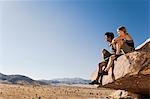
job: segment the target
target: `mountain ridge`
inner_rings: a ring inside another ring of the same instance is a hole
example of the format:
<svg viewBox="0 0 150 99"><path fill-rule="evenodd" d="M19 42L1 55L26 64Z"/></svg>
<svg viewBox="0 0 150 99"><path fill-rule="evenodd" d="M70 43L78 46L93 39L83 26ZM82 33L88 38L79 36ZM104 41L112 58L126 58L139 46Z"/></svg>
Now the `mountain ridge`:
<svg viewBox="0 0 150 99"><path fill-rule="evenodd" d="M87 80L79 77L69 78L65 78L67 77L63 78L58 78L50 80L39 80L47 83L56 84L70 84L68 85L73 84L87 84L91 81L89 80Z"/></svg>
<svg viewBox="0 0 150 99"><path fill-rule="evenodd" d="M17 84L33 85L44 85L59 84L70 84L68 85L75 84L87 84L91 81L89 80L87 80L79 77L69 78L65 78L67 77L63 78L59 78L48 80L42 79L44 80L34 80L29 77L22 75L16 74L18 75L7 75L0 73L0 83L4 83Z"/></svg>
<svg viewBox="0 0 150 99"><path fill-rule="evenodd" d="M3 83L15 84L28 85L47 85L47 83L35 80L32 79L26 76L17 74L18 75L7 75L0 73L0 82Z"/></svg>

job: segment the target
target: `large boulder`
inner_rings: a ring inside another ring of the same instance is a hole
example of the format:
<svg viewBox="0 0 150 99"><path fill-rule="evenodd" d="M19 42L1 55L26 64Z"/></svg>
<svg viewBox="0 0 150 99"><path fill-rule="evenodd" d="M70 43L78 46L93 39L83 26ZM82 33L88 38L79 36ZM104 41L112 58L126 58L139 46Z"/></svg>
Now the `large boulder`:
<svg viewBox="0 0 150 99"><path fill-rule="evenodd" d="M114 69L109 70L109 75L103 77L103 83L104 87L116 89L120 89L125 90L136 93L141 94L149 94L150 92L150 37L148 40L138 47L137 47L135 51L131 53L128 53L119 57L114 63Z"/></svg>

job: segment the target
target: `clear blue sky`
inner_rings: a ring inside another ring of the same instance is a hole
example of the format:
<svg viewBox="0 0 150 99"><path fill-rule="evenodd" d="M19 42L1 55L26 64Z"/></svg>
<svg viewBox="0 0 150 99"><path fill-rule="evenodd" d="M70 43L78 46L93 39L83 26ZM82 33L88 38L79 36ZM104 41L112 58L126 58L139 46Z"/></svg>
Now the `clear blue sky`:
<svg viewBox="0 0 150 99"><path fill-rule="evenodd" d="M114 32L117 37L116 30L118 26L123 25L127 28L129 33L135 41L135 46L137 46L146 40L150 35L150 25L149 27L150 19L150 1L148 0L48 0L44 1L42 0L34 1L36 0L30 1L32 0L17 1L11 0L13 1L0 1L0 72L6 74L20 74L28 76L34 79L48 79L70 77L79 77L89 79L91 74L96 68L98 63L101 59L100 53L103 48L108 49L108 46L104 39L104 33L108 31Z"/></svg>

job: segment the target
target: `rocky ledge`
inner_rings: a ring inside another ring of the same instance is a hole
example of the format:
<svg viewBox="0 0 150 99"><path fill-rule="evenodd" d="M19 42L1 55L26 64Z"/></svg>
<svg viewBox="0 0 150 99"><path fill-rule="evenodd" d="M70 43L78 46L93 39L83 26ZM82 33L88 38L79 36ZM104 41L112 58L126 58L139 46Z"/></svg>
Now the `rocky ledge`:
<svg viewBox="0 0 150 99"><path fill-rule="evenodd" d="M108 76L104 76L103 79L103 86L108 88L119 89L125 90L139 94L149 94L150 90L150 38L144 42L144 43L137 47L135 51L134 52L123 55L118 58L117 61L114 62L114 69L109 70L109 72Z"/></svg>

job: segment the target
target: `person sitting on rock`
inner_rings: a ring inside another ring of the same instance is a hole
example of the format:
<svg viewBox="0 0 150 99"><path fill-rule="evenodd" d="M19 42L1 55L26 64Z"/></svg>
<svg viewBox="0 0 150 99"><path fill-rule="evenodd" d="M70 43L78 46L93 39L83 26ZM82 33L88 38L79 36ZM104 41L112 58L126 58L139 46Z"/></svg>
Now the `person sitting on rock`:
<svg viewBox="0 0 150 99"><path fill-rule="evenodd" d="M117 29L118 37L113 39L111 43L112 47L114 44L116 47L116 54L115 55L111 55L108 62L106 69L101 73L104 75L108 75L108 73L109 69L113 66L114 60L123 54L124 54L134 51L135 47L134 49L134 42L130 35L129 34L124 26L121 26ZM122 50L122 54L121 52Z"/></svg>
<svg viewBox="0 0 150 99"><path fill-rule="evenodd" d="M102 70L103 72L102 68L104 67L104 69L105 69L109 60L109 58L110 56L115 54L116 50L115 49L115 45L113 44L114 45L110 45L112 41L114 38L114 34L111 32L106 32L105 34L105 38L107 42L108 42L110 46L112 51L111 52L111 53L105 49L102 50L102 58L105 60L101 62L98 64L98 73L96 79L89 83L89 84L93 84L91 85L95 84L102 84L102 78L101 76L100 82L101 83L99 83L99 79L102 74Z"/></svg>

